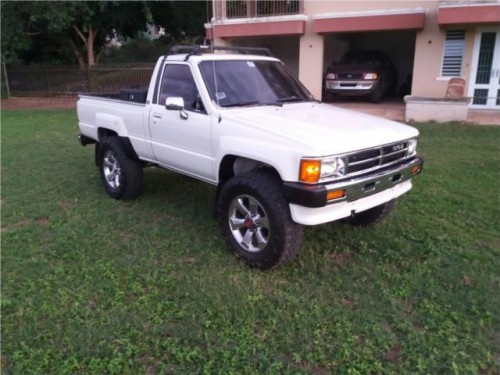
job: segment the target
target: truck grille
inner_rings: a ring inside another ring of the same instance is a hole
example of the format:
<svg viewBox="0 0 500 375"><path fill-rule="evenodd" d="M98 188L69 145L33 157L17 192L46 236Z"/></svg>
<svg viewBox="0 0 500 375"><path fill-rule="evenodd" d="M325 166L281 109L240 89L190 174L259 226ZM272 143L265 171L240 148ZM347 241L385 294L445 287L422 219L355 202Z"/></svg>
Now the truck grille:
<svg viewBox="0 0 500 375"><path fill-rule="evenodd" d="M345 177L357 175L394 164L407 158L408 148L408 141L405 141L379 147L380 148L371 149L357 152L346 155L345 159L346 165L346 172Z"/></svg>

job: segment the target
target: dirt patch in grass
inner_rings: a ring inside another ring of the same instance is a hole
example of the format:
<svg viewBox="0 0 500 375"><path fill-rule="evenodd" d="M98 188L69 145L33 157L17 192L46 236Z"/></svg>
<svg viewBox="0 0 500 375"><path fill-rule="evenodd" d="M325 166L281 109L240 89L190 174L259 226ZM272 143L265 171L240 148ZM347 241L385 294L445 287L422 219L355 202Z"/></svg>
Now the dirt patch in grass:
<svg viewBox="0 0 500 375"><path fill-rule="evenodd" d="M42 217L35 219L35 222L39 225L47 225L49 223L49 219L45 217Z"/></svg>
<svg viewBox="0 0 500 375"><path fill-rule="evenodd" d="M334 262L335 264L341 268L343 268L347 266L351 263L351 254L347 253L333 252L329 254L328 253L327 258Z"/></svg>
<svg viewBox="0 0 500 375"><path fill-rule="evenodd" d="M29 97L12 97L1 100L1 109L14 110L37 109L67 109L76 108L76 102L78 99L77 97L65 98L55 97L51 98Z"/></svg>

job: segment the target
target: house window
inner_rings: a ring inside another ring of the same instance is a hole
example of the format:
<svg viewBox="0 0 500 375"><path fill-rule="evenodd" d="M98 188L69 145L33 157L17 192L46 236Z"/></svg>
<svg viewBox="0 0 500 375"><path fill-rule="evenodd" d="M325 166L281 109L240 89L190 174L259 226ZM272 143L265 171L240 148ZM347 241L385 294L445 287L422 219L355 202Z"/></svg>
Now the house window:
<svg viewBox="0 0 500 375"><path fill-rule="evenodd" d="M460 77L462 72L462 65L464 52L465 42L465 30L446 30L446 38L444 46L443 60L442 64L441 75L443 77Z"/></svg>

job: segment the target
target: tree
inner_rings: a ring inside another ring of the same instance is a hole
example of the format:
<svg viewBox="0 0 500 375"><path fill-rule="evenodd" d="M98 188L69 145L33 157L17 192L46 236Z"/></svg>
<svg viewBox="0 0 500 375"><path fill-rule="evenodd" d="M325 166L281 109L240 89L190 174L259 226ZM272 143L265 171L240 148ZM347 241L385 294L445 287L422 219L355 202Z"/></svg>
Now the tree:
<svg viewBox="0 0 500 375"><path fill-rule="evenodd" d="M133 37L146 28L148 23L154 23L165 28L170 38L179 43L204 36L204 24L207 20L207 9L212 6L210 1L21 1L1 1L2 60L9 62L17 60L28 62L36 62L77 60L81 68L97 64L107 36L117 34L124 37ZM68 50L74 57L69 57Z"/></svg>
<svg viewBox="0 0 500 375"><path fill-rule="evenodd" d="M150 1L148 4L151 14L152 20L155 24L165 28L166 32L175 40L181 43L186 40L202 37L205 33L204 24L208 22L207 18L208 8L212 6L211 1L170 1Z"/></svg>
<svg viewBox="0 0 500 375"><path fill-rule="evenodd" d="M29 50L41 40L49 38L62 48L69 47L82 67L95 65L98 59L106 37L115 31L126 38L136 35L138 31L145 30L148 20L149 11L145 2L97 1L63 1L59 2L45 1L28 1L26 2L2 2L2 59L12 60Z"/></svg>

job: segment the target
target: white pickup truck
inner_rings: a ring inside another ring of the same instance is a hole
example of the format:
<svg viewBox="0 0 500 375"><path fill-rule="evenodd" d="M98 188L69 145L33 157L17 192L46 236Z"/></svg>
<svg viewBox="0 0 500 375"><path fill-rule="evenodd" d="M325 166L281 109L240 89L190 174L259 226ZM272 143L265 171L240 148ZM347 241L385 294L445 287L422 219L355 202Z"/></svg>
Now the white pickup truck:
<svg viewBox="0 0 500 375"><path fill-rule="evenodd" d="M270 56L265 50L233 47L191 47L175 49L158 60L147 91L132 90L123 92L122 99L80 96L77 106L81 145L95 144L95 158L105 190L115 199L132 199L142 192L143 167L156 166L185 174L217 186L215 201L220 228L228 247L250 266L266 269L282 264L291 258L300 248L304 225L316 225L341 219L355 225L366 225L380 220L388 213L397 198L411 189L413 177L421 172L423 161L416 153L418 131L410 126L344 109L318 102L278 59Z"/></svg>

